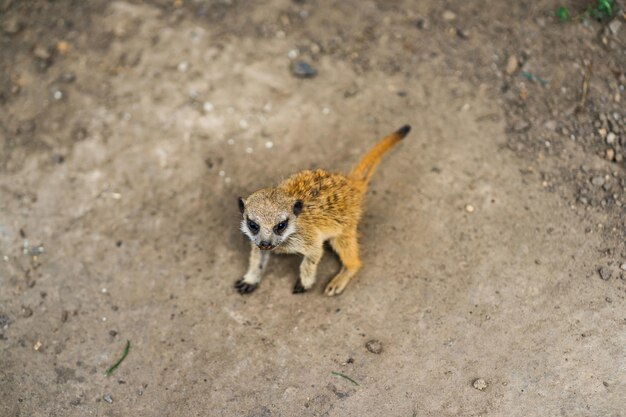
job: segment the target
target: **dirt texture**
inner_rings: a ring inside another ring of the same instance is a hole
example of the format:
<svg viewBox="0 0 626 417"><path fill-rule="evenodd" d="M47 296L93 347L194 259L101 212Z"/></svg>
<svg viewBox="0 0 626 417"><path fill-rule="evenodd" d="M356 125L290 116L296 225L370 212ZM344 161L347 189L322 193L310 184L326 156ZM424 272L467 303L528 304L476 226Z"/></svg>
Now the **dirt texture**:
<svg viewBox="0 0 626 417"><path fill-rule="evenodd" d="M621 12L605 23L590 19L556 22L554 1L286 1L3 1L0 11L0 416L625 416L626 370L626 130L625 115L626 23ZM322 288L339 269L338 259L328 250L320 265L316 287L306 294L291 294L300 261L297 256L273 257L259 289L243 297L232 286L247 268L248 244L238 229L237 197L277 182L299 169L318 167L346 172L378 138L408 123L414 127L409 136L384 158L370 185L360 230L363 269L340 297L324 297ZM104 372L119 359L130 340L129 355L109 377ZM584 10L586 2L567 2L572 12Z"/></svg>

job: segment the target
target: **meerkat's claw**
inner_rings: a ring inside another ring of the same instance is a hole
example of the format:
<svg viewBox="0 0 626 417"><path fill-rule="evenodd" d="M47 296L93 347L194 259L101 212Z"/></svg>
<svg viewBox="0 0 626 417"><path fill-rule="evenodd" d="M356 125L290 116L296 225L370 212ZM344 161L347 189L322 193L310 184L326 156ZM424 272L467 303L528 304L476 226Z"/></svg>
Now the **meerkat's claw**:
<svg viewBox="0 0 626 417"><path fill-rule="evenodd" d="M302 284L300 280L298 280L295 285L292 291L293 294L297 294L306 292L307 290Z"/></svg>
<svg viewBox="0 0 626 417"><path fill-rule="evenodd" d="M234 286L237 291L238 292L243 295L244 294L250 293L254 291L258 286L258 284L250 284L245 282L243 277L236 282Z"/></svg>
<svg viewBox="0 0 626 417"><path fill-rule="evenodd" d="M324 293L328 296L333 296L341 294L347 285L349 281L349 279L347 280L334 278L325 288Z"/></svg>

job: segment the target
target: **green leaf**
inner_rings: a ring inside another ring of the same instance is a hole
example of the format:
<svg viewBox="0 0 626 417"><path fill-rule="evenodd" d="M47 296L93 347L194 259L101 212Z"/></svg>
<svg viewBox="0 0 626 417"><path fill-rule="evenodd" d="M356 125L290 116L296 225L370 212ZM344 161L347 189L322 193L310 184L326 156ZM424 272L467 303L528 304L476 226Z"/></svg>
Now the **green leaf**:
<svg viewBox="0 0 626 417"><path fill-rule="evenodd" d="M561 23L562 23L568 20L569 16L569 12L567 8L563 6L559 6L561 7L558 7L555 13L556 16ZM603 0L606 1L608 0Z"/></svg>

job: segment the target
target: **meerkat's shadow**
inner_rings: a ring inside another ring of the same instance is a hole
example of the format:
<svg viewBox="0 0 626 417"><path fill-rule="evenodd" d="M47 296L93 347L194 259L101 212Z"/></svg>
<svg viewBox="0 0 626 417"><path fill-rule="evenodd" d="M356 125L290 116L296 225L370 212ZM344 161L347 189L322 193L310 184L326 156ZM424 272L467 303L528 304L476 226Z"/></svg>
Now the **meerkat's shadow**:
<svg viewBox="0 0 626 417"><path fill-rule="evenodd" d="M268 265L266 280L282 281L280 285L286 280L291 286L296 283L299 277L298 271L303 257L297 254L273 254ZM315 288L312 292L323 292L326 285L341 269L341 261L328 242L324 242L324 254L318 266L318 279L315 286L320 288Z"/></svg>

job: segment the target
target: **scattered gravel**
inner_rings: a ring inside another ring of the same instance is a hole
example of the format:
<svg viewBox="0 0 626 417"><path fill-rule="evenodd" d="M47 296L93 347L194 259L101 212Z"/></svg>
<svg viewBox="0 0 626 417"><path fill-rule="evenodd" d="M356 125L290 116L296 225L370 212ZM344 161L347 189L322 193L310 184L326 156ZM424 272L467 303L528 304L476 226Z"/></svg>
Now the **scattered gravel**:
<svg viewBox="0 0 626 417"><path fill-rule="evenodd" d="M312 78L316 76L317 72L311 65L306 62L302 60L298 60L293 63L291 67L291 71L293 75L299 78Z"/></svg>
<svg viewBox="0 0 626 417"><path fill-rule="evenodd" d="M103 396L103 400L108 403L110 404L113 403L113 399L111 395L110 394L106 394Z"/></svg>
<svg viewBox="0 0 626 417"><path fill-rule="evenodd" d="M480 391L484 391L488 387L488 383L482 378L478 378L474 380L473 380L472 384L473 388L474 388Z"/></svg>
<svg viewBox="0 0 626 417"><path fill-rule="evenodd" d="M612 275L612 271L608 268L606 267L603 267L599 268L598 272L601 278L601 279L605 280L605 281L610 279Z"/></svg>
<svg viewBox="0 0 626 417"><path fill-rule="evenodd" d="M365 346L368 351L375 354L381 354L383 350L383 346L382 342L376 339L373 339L366 342Z"/></svg>

